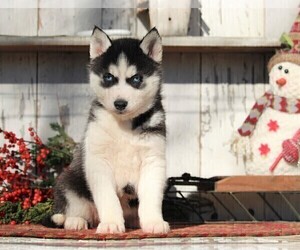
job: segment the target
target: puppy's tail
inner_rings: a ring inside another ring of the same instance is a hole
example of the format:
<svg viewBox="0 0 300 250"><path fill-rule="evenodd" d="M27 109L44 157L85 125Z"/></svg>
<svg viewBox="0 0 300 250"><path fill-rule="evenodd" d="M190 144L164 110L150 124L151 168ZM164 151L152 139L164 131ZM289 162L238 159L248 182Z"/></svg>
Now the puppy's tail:
<svg viewBox="0 0 300 250"><path fill-rule="evenodd" d="M43 219L41 223L43 226L51 228L63 228L64 223L66 219L66 216L63 214L55 214L50 216L49 216Z"/></svg>

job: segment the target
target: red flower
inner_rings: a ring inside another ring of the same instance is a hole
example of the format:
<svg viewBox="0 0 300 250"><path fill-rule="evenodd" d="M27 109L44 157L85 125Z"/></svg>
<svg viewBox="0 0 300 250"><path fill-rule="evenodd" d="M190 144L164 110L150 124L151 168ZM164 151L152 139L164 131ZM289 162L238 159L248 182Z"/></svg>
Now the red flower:
<svg viewBox="0 0 300 250"><path fill-rule="evenodd" d="M275 120L270 120L268 124L266 125L269 127L269 131L271 132L274 131L272 132L277 132L277 131L279 128L278 122L276 120L274 121Z"/></svg>
<svg viewBox="0 0 300 250"><path fill-rule="evenodd" d="M261 144L260 149L259 147L260 155L263 156L267 156L270 151L270 149L268 145L269 144Z"/></svg>

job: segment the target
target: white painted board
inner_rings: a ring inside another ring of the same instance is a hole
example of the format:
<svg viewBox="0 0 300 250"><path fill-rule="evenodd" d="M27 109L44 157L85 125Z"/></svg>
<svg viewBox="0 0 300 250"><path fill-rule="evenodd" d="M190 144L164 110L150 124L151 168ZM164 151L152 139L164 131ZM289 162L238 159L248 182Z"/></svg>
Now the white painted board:
<svg viewBox="0 0 300 250"><path fill-rule="evenodd" d="M0 53L0 123L0 127L5 130L14 132L19 137L25 136L26 140L30 138L28 131L28 127L32 126L36 128L36 110L37 94L36 71L36 56L32 53Z"/></svg>
<svg viewBox="0 0 300 250"><path fill-rule="evenodd" d="M102 8L96 8L93 9L89 8L43 8L43 2L48 0L40 0L40 4L38 24L38 36L44 36L75 35L80 32L91 30L94 28L94 25L101 27L101 22Z"/></svg>
<svg viewBox="0 0 300 250"><path fill-rule="evenodd" d="M11 8L0 8L0 35L4 35L27 36L37 36L38 14L38 8L21 8L18 6L24 6L25 3L31 6L37 6L38 0L10 0L10 4Z"/></svg>
<svg viewBox="0 0 300 250"><path fill-rule="evenodd" d="M65 126L66 132L72 136L78 143L82 138L84 132L89 109L89 104L92 100L91 94L88 82L87 68L88 58L88 53L41 53L39 57L38 80L39 78L38 91L38 111L37 115L38 119L38 130L42 137L42 138L46 139L53 134L49 126L50 123L57 122Z"/></svg>
<svg viewBox="0 0 300 250"><path fill-rule="evenodd" d="M265 0L265 28L266 32L265 36L268 38L277 38L279 39L284 32L289 33L296 18L300 10L300 0Z"/></svg>
<svg viewBox="0 0 300 250"><path fill-rule="evenodd" d="M264 83L264 70L265 68L264 57L260 55L246 54L234 54L230 55L224 54L202 54L202 64L201 105L201 130L201 171L200 175L204 177L235 175L241 175L245 174L243 161L236 159L234 155L230 152L230 141L232 135L242 124L256 100L264 93L268 85Z"/></svg>
<svg viewBox="0 0 300 250"><path fill-rule="evenodd" d="M201 0L201 10L202 14L201 19L203 29L202 30L204 36L224 37L264 37L264 2L261 0L237 0Z"/></svg>

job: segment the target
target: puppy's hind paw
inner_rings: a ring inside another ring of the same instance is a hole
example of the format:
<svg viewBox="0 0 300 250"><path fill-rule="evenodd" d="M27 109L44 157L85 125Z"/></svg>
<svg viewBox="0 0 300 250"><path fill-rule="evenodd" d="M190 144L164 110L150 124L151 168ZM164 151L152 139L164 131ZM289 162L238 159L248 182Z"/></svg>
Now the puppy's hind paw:
<svg viewBox="0 0 300 250"><path fill-rule="evenodd" d="M141 225L142 230L147 233L160 234L165 234L169 232L170 230L169 223L163 220L158 220L160 221L151 221L143 223Z"/></svg>
<svg viewBox="0 0 300 250"><path fill-rule="evenodd" d="M121 233L125 232L125 228L124 223L104 223L102 222L98 225L96 233L104 234L111 233Z"/></svg>
<svg viewBox="0 0 300 250"><path fill-rule="evenodd" d="M79 230L88 229L88 224L86 220L80 217L67 217L65 221L64 226L65 229L74 230Z"/></svg>

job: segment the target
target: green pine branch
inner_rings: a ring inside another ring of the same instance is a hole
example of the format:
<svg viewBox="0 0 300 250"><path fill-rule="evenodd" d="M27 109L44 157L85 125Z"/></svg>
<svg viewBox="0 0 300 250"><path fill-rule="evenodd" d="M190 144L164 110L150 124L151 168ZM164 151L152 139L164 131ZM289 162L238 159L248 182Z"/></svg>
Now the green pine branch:
<svg viewBox="0 0 300 250"><path fill-rule="evenodd" d="M36 224L40 223L43 219L51 215L52 211L53 204L53 200L50 200L50 199L45 202L38 203L38 204L28 209L23 209L22 207L22 203L20 202L15 203L13 202L6 202L1 204L0 207L0 218L1 224L8 224L12 221L14 221L19 224L26 223L24 222L29 221L31 223Z"/></svg>

